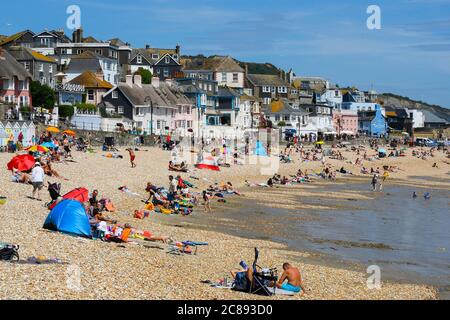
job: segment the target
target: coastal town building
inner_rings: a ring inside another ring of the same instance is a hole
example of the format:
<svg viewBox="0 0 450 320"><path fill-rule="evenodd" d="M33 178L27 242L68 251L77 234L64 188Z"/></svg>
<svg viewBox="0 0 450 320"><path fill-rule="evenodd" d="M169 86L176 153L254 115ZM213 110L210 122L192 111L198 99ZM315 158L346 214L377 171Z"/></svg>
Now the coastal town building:
<svg viewBox="0 0 450 320"><path fill-rule="evenodd" d="M157 76L163 81L167 79L172 79L182 77L181 70L182 68L180 62L181 57L180 46L178 45L173 49L169 49L151 48L148 44L145 49L133 49L131 53L129 64L131 73L133 74L141 68L148 70L155 76Z"/></svg>
<svg viewBox="0 0 450 320"><path fill-rule="evenodd" d="M104 107L107 113L114 116L123 116L133 123L133 127L138 132L149 134L164 134L177 132L183 135L194 127L194 116L192 110L193 105L189 99L171 82L168 83L160 81L158 77L153 77L152 84L142 84L142 80L140 75L127 75L126 82L121 82L116 86L104 95L103 100L99 107Z"/></svg>
<svg viewBox="0 0 450 320"><path fill-rule="evenodd" d="M27 71L31 74L34 81L39 81L42 85L46 84L53 87L55 80L55 76L57 73L57 65L56 61L52 58L44 55L29 48L18 46L10 46L8 51L18 62L22 64Z"/></svg>
<svg viewBox="0 0 450 320"><path fill-rule="evenodd" d="M22 121L22 114L19 109L26 107L32 109L32 101L30 89L30 84L32 80L31 74L25 69L23 65L15 60L13 56L9 54L6 50L0 48L0 104L4 104L8 105L7 115L10 119L15 118Z"/></svg>
<svg viewBox="0 0 450 320"><path fill-rule="evenodd" d="M289 96L290 84L282 79L276 75L252 74L248 74L247 79L248 87L251 89L254 96L261 99L263 105L267 105L271 104L272 100L281 99L287 99Z"/></svg>
<svg viewBox="0 0 450 320"><path fill-rule="evenodd" d="M376 104L374 110L368 111L358 111L358 129L359 133L364 134L370 136L374 136L379 137L387 135L388 129L387 122L380 105Z"/></svg>
<svg viewBox="0 0 450 320"><path fill-rule="evenodd" d="M352 136L358 134L358 114L356 111L348 110L341 110L333 110L333 124L334 130L338 136L343 135L348 135Z"/></svg>
<svg viewBox="0 0 450 320"><path fill-rule="evenodd" d="M197 78L217 81L220 86L226 86L235 89L244 89L244 77L245 71L234 59L229 56L213 56L207 58L203 56L197 56L195 57L187 57L181 60L185 77L190 78Z"/></svg>

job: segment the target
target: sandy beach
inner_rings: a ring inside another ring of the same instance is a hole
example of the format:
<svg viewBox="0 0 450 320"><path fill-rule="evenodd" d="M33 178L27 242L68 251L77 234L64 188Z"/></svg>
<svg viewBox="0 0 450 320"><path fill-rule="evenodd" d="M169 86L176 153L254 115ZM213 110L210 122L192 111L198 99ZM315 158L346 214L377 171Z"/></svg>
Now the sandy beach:
<svg viewBox="0 0 450 320"><path fill-rule="evenodd" d="M438 296L434 288L423 285L383 282L380 290L371 290L367 288L366 266L355 265L353 270L307 263L302 260L312 253L290 251L285 245L267 241L241 238L217 232L180 227L180 221L188 221L191 217L171 216L173 223L160 224L152 217L161 213L152 213L149 218L141 220L133 219L133 210L144 208L141 200L147 197L144 190L146 183L150 181L156 185L167 187L169 173L167 166L171 154L156 148L141 148L148 151L136 151L137 168L131 169L125 146L119 150L124 159L104 158L105 153L99 150L94 153L73 152L75 163L56 163L52 166L69 181L46 177L46 181L62 183L62 194L78 187L98 189L101 197L111 198L118 210L106 215L142 230L148 230L157 235L168 235L178 241L186 240L208 242L208 246L200 247L197 255L167 255L167 246L160 243L117 244L78 238L59 233L47 231L42 228L49 211L42 202L27 199L31 192L31 186L10 182L10 173L6 169L6 163L12 158L12 154L0 153L0 162L3 168L0 172L1 196L7 197L7 203L0 207L0 242L19 243L21 259L33 256L55 257L69 263L65 265L31 265L0 262L0 299L268 299L259 296L213 288L200 282L204 280L215 281L229 275L229 270L238 268L240 260L253 261L253 247L260 248L260 265L277 267L280 271L283 263L289 261L300 268L308 294L301 297L274 296L269 299L434 299ZM264 188L244 188L246 180L259 183L266 182L269 177L260 175L260 168L256 165L234 165L219 172L194 170L181 176L197 185L195 191L201 191L213 182L223 183L230 180L237 190L245 190L245 195L236 198L250 206L254 202L272 207L286 208L300 211L304 208L298 197L309 197L311 191L324 183L351 183L355 181L366 181L369 186L371 176L359 174L360 168L346 161L354 162L357 156L352 152L341 151L348 160L344 161L326 159L335 170L344 167L355 175L337 175L337 182L329 182L318 178L313 183L288 187ZM448 177L450 170L449 159L441 152L437 152L435 157L424 160L412 157L409 149L406 157L367 161L362 164L368 168L386 165L397 166L399 170L391 174L386 183L399 183L412 186L431 186L448 190L450 184ZM294 163L280 165L279 175L295 174L299 168L313 172L320 171L323 165L319 162L300 162L298 156L294 156ZM81 288L73 289L67 282L74 268L81 273ZM323 195L329 198L351 198L363 200L369 196L356 193L343 195L338 193ZM221 204L212 201L213 213L204 213L202 207L196 207L194 215L214 215L214 211L221 210ZM143 197L133 196L119 191L118 187L125 186ZM45 201L51 200L45 189L42 194ZM428 181L420 177L430 177L438 180ZM189 176L196 176L200 180L191 180ZM368 151L368 155L374 155L375 151Z"/></svg>

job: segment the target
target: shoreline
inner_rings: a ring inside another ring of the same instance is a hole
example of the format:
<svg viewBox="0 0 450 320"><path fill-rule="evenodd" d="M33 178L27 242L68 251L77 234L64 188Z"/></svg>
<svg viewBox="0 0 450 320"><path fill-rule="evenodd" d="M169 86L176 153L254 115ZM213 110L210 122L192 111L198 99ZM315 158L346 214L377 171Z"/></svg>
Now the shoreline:
<svg viewBox="0 0 450 320"><path fill-rule="evenodd" d="M39 256L54 257L67 261L80 269L82 290L73 290L67 287L67 265L16 265L0 262L0 299L211 299L266 299L258 296L212 288L199 282L203 280L216 280L229 275L229 271L235 269L242 258L251 263L253 259L253 248L258 247L261 251L259 264L263 266L276 266L279 270L287 257L301 269L306 287L311 291L303 297L286 298L277 296L271 299L437 299L436 288L424 285L384 282L381 290L369 290L366 286L367 275L361 270L357 271L334 267L317 265L305 262L313 253L292 251L285 245L268 240L247 239L213 231L196 230L181 226L182 222L193 223L192 217L162 216L152 213L149 219L139 220L132 218L133 210L143 207L139 197L132 197L121 193L116 189L123 184L144 196L143 188L148 180L166 187L169 173L166 166L171 155L153 147L147 151L137 152L137 169L131 169L127 158L112 159L101 156L105 154L99 150L94 154L74 153L76 163L53 165L69 182L51 178L46 181L63 183L63 193L77 187L98 188L101 196L109 197L119 210L108 216L143 230L149 230L156 235L169 235L180 241L187 240L209 242L208 246L200 248L198 256L171 256L159 243L150 243L146 246L129 244L124 247L120 245L76 238L43 230L42 225L48 212L41 203L25 199L31 190L28 186L11 183L6 169L0 172L1 183L7 188L1 192L9 199L6 204L0 207L0 217L3 222L0 226L0 241L19 244L21 257ZM202 178L212 181L232 181L237 188L242 188L244 177L250 180L262 180L259 168L247 165L224 169L219 173L195 171L183 176L189 180L189 176L194 175L201 179L195 182L201 191L208 184ZM295 173L295 168L303 164L295 163L280 167L280 174ZM194 215L200 219L205 215L202 206L195 208ZM6 165L12 154L0 154L0 162ZM320 163L308 163L307 167L320 167ZM167 225L160 222L161 218L170 219ZM291 195L287 194L279 202L287 201ZM220 205L213 202L213 214ZM260 199L265 195L255 190ZM310 188L317 188L320 184L314 184Z"/></svg>

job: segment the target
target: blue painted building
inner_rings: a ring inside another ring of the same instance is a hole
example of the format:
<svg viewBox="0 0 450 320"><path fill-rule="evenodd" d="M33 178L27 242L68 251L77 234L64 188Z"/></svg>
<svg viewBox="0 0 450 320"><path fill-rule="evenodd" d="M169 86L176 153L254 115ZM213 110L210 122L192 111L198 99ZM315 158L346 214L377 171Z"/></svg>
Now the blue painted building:
<svg viewBox="0 0 450 320"><path fill-rule="evenodd" d="M358 129L359 133L362 133L371 136L375 136L379 137L387 134L387 121L382 112L382 107L376 103L375 107L375 111L362 111L358 112Z"/></svg>

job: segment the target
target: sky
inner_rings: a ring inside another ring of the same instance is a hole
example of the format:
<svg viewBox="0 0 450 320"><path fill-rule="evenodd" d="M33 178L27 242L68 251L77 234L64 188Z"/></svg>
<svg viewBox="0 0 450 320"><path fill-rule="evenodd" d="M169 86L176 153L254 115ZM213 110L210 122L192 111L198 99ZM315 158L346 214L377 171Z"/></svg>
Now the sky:
<svg viewBox="0 0 450 320"><path fill-rule="evenodd" d="M239 60L251 62L269 62L286 70L293 69L298 76L321 76L340 86L355 86L363 90L373 89L379 92L390 92L450 108L450 0L315 0L254 0L128 0L51 0L27 1L2 1L0 11L9 14L0 14L0 34L8 35L27 29L37 32L47 29L64 28L69 35L73 32L67 28L66 21L69 16L66 12L68 5L78 5L81 10L81 23L86 36L90 35L102 41L118 37L136 47L143 47L147 44L161 48L173 48L180 43L182 54L229 55ZM381 11L381 29L371 30L367 27L368 5L378 5Z"/></svg>

